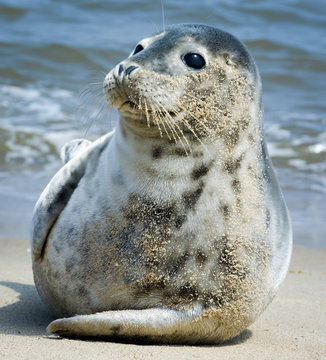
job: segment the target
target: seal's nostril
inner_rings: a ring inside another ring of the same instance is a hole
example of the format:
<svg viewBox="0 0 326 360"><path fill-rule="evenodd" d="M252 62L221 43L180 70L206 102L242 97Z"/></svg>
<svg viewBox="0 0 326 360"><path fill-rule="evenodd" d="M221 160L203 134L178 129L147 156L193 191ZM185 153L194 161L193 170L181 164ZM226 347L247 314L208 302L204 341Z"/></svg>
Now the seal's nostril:
<svg viewBox="0 0 326 360"><path fill-rule="evenodd" d="M124 70L124 68L122 64L119 65L119 69L118 72L120 76L121 74Z"/></svg>
<svg viewBox="0 0 326 360"><path fill-rule="evenodd" d="M128 67L125 71L126 76L127 75L131 75L129 74L134 70L138 68L137 66L132 66Z"/></svg>

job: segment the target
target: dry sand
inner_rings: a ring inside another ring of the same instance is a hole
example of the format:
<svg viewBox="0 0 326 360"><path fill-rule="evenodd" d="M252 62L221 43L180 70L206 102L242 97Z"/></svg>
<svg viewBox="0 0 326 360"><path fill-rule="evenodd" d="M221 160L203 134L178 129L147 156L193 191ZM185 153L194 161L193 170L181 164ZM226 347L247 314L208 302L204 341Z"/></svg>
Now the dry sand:
<svg viewBox="0 0 326 360"><path fill-rule="evenodd" d="M38 296L33 283L28 241L0 241L0 359L125 359L221 359L326 359L326 250L308 249L295 249L289 273L276 298L261 317L248 329L235 339L223 345L217 346L159 346L86 341L60 339L46 334L45 328L52 318Z"/></svg>

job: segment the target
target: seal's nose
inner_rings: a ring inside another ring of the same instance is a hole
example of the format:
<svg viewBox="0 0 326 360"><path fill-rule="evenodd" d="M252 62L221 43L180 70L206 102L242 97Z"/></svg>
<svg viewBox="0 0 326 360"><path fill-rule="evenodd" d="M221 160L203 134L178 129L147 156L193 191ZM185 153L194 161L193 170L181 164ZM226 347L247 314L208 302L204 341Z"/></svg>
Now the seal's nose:
<svg viewBox="0 0 326 360"><path fill-rule="evenodd" d="M130 75L131 72L138 68L138 66L130 66L125 70L125 74L128 75ZM119 70L120 72L120 69Z"/></svg>

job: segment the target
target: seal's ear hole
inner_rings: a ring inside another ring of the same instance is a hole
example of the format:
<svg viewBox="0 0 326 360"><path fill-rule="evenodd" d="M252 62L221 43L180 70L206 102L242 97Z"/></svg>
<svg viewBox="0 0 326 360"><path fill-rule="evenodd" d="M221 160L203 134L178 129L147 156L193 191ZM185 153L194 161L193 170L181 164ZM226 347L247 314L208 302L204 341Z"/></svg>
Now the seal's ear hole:
<svg viewBox="0 0 326 360"><path fill-rule="evenodd" d="M193 69L199 70L205 67L206 63L206 62L203 56L197 53L196 53L191 52L186 54L181 57L182 61L189 67Z"/></svg>
<svg viewBox="0 0 326 360"><path fill-rule="evenodd" d="M224 59L226 64L230 66L236 66L236 62L234 61L233 60L230 55L229 53L223 53L222 56Z"/></svg>
<svg viewBox="0 0 326 360"><path fill-rule="evenodd" d="M143 50L144 48L142 45L138 44L135 49L133 53L133 55L134 55Z"/></svg>

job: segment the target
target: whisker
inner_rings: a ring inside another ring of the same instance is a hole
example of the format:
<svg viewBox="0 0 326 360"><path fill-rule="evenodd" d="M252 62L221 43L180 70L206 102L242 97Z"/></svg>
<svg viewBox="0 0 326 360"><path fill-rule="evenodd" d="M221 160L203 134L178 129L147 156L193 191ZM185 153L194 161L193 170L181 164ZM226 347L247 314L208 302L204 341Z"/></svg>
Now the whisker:
<svg viewBox="0 0 326 360"><path fill-rule="evenodd" d="M190 124L189 124L187 120L183 119L182 122L195 137L197 141L201 144L207 153L209 154L209 151L205 144L203 143L196 133L192 128Z"/></svg>
<svg viewBox="0 0 326 360"><path fill-rule="evenodd" d="M88 132L96 120L97 122L97 120L102 113L106 105L106 101L105 103L104 99L100 99L102 100L98 103L99 105L98 109L95 116L94 115L88 126L86 129L84 136L85 137L87 136Z"/></svg>
<svg viewBox="0 0 326 360"><path fill-rule="evenodd" d="M165 124L166 126L164 119L163 114L161 113L159 108L157 107L158 108L153 107L152 110L157 116L159 120L162 125L165 132L169 140L171 140L171 138L169 132L167 130ZM155 106L155 104L153 104L154 106ZM172 134L173 136L173 133ZM173 137L174 139L174 136Z"/></svg>
<svg viewBox="0 0 326 360"><path fill-rule="evenodd" d="M180 140L188 156L188 152L185 146L184 145L182 140L184 140L189 149L190 154L192 151L191 145L189 144L188 140L185 136L183 131L182 130L179 126L177 122L173 119L169 112L166 111L166 118L165 116L166 121L170 121L169 122L174 129L178 129L174 131L177 133L177 135L178 139ZM175 114L177 114L181 112L176 108L177 109L172 109ZM177 131L181 134L181 137L178 134Z"/></svg>
<svg viewBox="0 0 326 360"><path fill-rule="evenodd" d="M90 93L88 92L99 91L103 91L103 89L102 84L97 84L97 86L94 82L94 84L90 84L79 92L78 95L79 97L83 97L84 95Z"/></svg>
<svg viewBox="0 0 326 360"><path fill-rule="evenodd" d="M91 101L95 98L97 97L101 97L103 94L103 93L98 91L96 92L90 92L90 90L87 94L85 93L82 97L86 99L80 103L80 106L84 105L85 104L86 104ZM80 99L81 101L81 98Z"/></svg>
<svg viewBox="0 0 326 360"><path fill-rule="evenodd" d="M144 100L145 114L148 127L150 128L150 119L148 111L147 103L145 99L142 100Z"/></svg>
<svg viewBox="0 0 326 360"><path fill-rule="evenodd" d="M98 85L89 85L81 90L78 94L79 99L80 98L84 98L82 97L89 95L87 94L91 94L95 92L102 92L103 94L103 87Z"/></svg>
<svg viewBox="0 0 326 360"><path fill-rule="evenodd" d="M176 122L174 121L172 117L169 113L164 107L164 106L159 104L156 102L157 105L159 110L162 115L162 121L169 125L169 129L170 128L173 135L173 137L176 143L177 143L177 139L180 141L187 155L189 155L189 152L191 153L192 150L190 145L188 141L183 132ZM184 140L189 149L189 151L187 149L183 141ZM181 137L178 133L178 130L181 135Z"/></svg>
<svg viewBox="0 0 326 360"><path fill-rule="evenodd" d="M85 90L78 98L78 99L80 103L84 103L91 98L95 96L100 96L104 94L98 90L93 90L87 89L89 90Z"/></svg>
<svg viewBox="0 0 326 360"><path fill-rule="evenodd" d="M191 147L190 145L182 130L180 128L175 121L173 121L172 117L168 115L166 118L166 121L172 126L174 130L177 135L178 140L181 142L182 146L188 156L192 151ZM188 146L189 152L187 149ZM181 136L179 134L180 132ZM178 133L177 131L178 129Z"/></svg>
<svg viewBox="0 0 326 360"><path fill-rule="evenodd" d="M160 124L157 118L155 117L153 117L154 124L158 127L161 139L162 137L163 139L163 135L162 130L160 126Z"/></svg>
<svg viewBox="0 0 326 360"><path fill-rule="evenodd" d="M163 119L164 123L165 121L167 125L171 131L174 140L177 145L178 140L179 141L182 143L183 146L183 141L178 132L176 129L176 127L174 121L170 119L168 115L165 115Z"/></svg>
<svg viewBox="0 0 326 360"><path fill-rule="evenodd" d="M94 98L92 102L88 102L87 105L88 106L92 105L86 112L81 115L81 119L86 119L82 121L85 123L92 117L94 117L94 114L96 114L98 110L98 107L102 105L103 101L105 104L105 100L104 97L102 97L98 99L96 98ZM81 112L81 109L80 110Z"/></svg>
<svg viewBox="0 0 326 360"><path fill-rule="evenodd" d="M170 121L174 123L174 125L179 132L182 136L182 137L186 143L191 153L192 150L188 140L184 134L183 130L182 130L177 122L173 121L172 117L170 115Z"/></svg>
<svg viewBox="0 0 326 360"><path fill-rule="evenodd" d="M168 114L167 110L163 106L159 104L154 100L154 104L155 103L157 107L157 111L161 114L162 120L164 123L165 121L171 131L173 138L175 141L175 143L177 143L177 139L180 140L180 137L176 131L173 125L173 121L169 121L166 115ZM161 107L162 109L159 108Z"/></svg>
<svg viewBox="0 0 326 360"><path fill-rule="evenodd" d="M165 16L164 7L163 0L161 0L162 17L163 26L163 30L165 33Z"/></svg>
<svg viewBox="0 0 326 360"><path fill-rule="evenodd" d="M79 115L83 109L88 107L87 111L82 113L81 116L81 118L89 117L89 115L93 112L95 107L105 98L100 95L102 94L94 94L94 95L84 101L84 102L79 105L76 111L76 113L79 117ZM89 108L91 105L93 107ZM98 100L99 98L99 102Z"/></svg>

